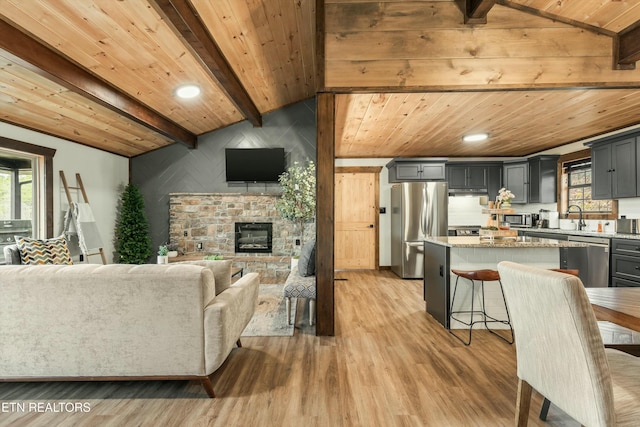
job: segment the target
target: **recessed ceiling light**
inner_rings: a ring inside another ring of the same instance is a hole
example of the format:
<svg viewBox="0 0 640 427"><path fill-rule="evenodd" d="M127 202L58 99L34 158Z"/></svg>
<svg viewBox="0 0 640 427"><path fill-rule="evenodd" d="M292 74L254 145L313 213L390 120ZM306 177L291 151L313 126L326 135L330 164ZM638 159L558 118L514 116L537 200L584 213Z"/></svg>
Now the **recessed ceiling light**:
<svg viewBox="0 0 640 427"><path fill-rule="evenodd" d="M466 135L463 137L463 141L466 142L477 142L486 140L488 138L488 134L486 133L479 133L477 134L472 134Z"/></svg>
<svg viewBox="0 0 640 427"><path fill-rule="evenodd" d="M184 99L188 99L193 98L199 95L201 91L199 87L195 85L191 84L186 84L188 85L183 85L178 87L175 92L177 96Z"/></svg>

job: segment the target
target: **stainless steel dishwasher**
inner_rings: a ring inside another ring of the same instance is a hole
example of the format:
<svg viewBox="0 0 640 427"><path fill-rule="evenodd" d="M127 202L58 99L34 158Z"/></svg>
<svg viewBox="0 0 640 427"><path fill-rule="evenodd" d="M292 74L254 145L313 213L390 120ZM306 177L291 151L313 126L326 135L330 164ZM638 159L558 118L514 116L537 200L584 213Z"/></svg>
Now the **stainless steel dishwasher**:
<svg viewBox="0 0 640 427"><path fill-rule="evenodd" d="M579 275L585 287L608 287L610 282L609 266L610 262L610 239L597 237L586 236L568 235L568 241L580 242L590 244L585 248L561 248L561 264L562 268L575 269L579 270Z"/></svg>

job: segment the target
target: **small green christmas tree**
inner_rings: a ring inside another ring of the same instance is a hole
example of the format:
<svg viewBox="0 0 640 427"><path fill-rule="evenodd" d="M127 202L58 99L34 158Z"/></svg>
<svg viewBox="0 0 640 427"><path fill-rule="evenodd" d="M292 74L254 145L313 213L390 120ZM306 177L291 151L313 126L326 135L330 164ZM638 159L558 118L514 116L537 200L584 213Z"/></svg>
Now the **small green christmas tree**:
<svg viewBox="0 0 640 427"><path fill-rule="evenodd" d="M117 255L116 259L118 263L129 264L142 264L147 262L152 253L148 221L144 209L144 199L138 188L135 184L128 184L122 193L119 219L116 226L116 249Z"/></svg>

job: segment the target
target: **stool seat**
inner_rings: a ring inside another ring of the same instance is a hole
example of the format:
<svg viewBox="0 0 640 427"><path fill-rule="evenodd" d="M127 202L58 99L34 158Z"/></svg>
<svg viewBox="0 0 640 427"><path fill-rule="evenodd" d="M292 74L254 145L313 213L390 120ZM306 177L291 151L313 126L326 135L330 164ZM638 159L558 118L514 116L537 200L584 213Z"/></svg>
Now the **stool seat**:
<svg viewBox="0 0 640 427"><path fill-rule="evenodd" d="M478 323L484 323L486 329L511 345L514 341L513 329L511 324L509 311L505 300L499 273L497 270L488 269L470 270L463 270L451 269L451 273L457 276L450 305L449 314L450 319L456 320L458 322L469 327L468 340L466 341L456 334L450 327L449 332L466 345L471 344L473 326ZM497 281L500 287L506 311L507 319L505 320L497 319L487 313L485 303L485 281ZM471 286L471 306L470 310L454 310L454 304L458 287L458 282L461 277L468 280ZM511 338L509 339L497 333L488 326L488 323L500 323L508 326L511 333ZM481 303L477 309L474 305L476 286L480 287L481 295ZM455 316L461 314L470 315L470 320L467 322ZM473 319L477 315L479 320ZM475 282L480 282L477 286Z"/></svg>
<svg viewBox="0 0 640 427"><path fill-rule="evenodd" d="M499 272L496 270L485 269L469 271L461 270L451 269L451 272L456 275L465 278L469 280L490 281L496 281L500 280Z"/></svg>

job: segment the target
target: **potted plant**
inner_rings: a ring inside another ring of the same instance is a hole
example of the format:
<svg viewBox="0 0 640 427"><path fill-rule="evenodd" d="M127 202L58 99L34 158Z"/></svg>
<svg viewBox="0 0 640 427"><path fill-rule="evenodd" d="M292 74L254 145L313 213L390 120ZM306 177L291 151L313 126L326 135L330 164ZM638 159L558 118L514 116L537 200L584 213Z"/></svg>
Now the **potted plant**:
<svg viewBox="0 0 640 427"><path fill-rule="evenodd" d="M169 249L167 245L160 245L157 254L157 263L160 264L168 264L168 258Z"/></svg>
<svg viewBox="0 0 640 427"><path fill-rule="evenodd" d="M178 245L174 243L170 243L166 246L168 246L168 254L167 254L169 258L173 258L178 256Z"/></svg>
<svg viewBox="0 0 640 427"><path fill-rule="evenodd" d="M314 162L308 159L306 164L302 165L296 162L279 177L279 182L282 189L282 195L276 203L276 207L283 218L287 219L295 223L300 236L300 245L303 246L304 234L304 224L315 217L316 203L316 171Z"/></svg>
<svg viewBox="0 0 640 427"><path fill-rule="evenodd" d="M116 242L115 246L116 250L116 262L126 264L142 264L147 262L152 255L152 250L150 238L148 221L144 209L144 199L138 188L135 184L130 183L124 188L119 205L120 210L117 221L115 234Z"/></svg>
<svg viewBox="0 0 640 427"><path fill-rule="evenodd" d="M515 196L511 191L503 187L499 191L497 198L497 202L499 203L500 208L510 208L511 206L511 201Z"/></svg>

